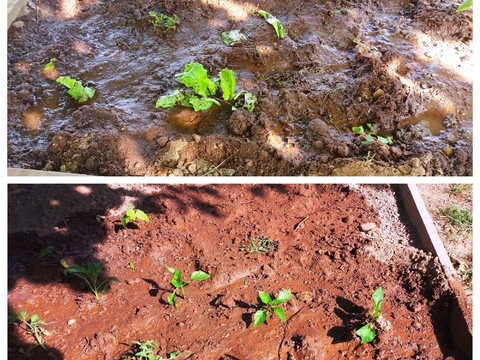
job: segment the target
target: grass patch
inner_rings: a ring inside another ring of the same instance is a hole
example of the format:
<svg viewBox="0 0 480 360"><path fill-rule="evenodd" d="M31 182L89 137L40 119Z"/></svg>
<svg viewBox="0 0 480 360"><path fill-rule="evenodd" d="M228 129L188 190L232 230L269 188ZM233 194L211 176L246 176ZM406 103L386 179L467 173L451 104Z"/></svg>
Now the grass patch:
<svg viewBox="0 0 480 360"><path fill-rule="evenodd" d="M448 218L452 224L459 226L460 230L471 232L473 225L473 215L471 211L463 207L454 205L454 206L443 207L440 209L440 213Z"/></svg>

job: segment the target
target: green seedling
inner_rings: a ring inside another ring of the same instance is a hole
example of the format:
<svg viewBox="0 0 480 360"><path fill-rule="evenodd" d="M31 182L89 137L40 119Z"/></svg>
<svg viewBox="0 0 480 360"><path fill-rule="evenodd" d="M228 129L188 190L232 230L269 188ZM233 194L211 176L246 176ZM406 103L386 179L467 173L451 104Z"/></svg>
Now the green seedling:
<svg viewBox="0 0 480 360"><path fill-rule="evenodd" d="M119 278L113 277L106 277L103 281L99 282L99 275L107 262L93 263L88 263L86 268L76 265L69 266L64 259L60 260L61 265L65 268L64 273L65 275L72 274L81 278L87 283L89 287L92 291L96 298L99 299L99 295L105 293L108 289L108 282L113 281L120 282Z"/></svg>
<svg viewBox="0 0 480 360"><path fill-rule="evenodd" d="M467 10L473 7L473 0L466 0L457 8L456 12L459 12Z"/></svg>
<svg viewBox="0 0 480 360"><path fill-rule="evenodd" d="M455 206L448 206L442 207L440 211L442 215L447 217L451 223L458 226L462 230L471 232L473 229L473 215L471 211L463 207L454 205Z"/></svg>
<svg viewBox="0 0 480 360"><path fill-rule="evenodd" d="M129 262L128 265L129 269L131 270L135 270L135 266L133 262Z"/></svg>
<svg viewBox="0 0 480 360"><path fill-rule="evenodd" d="M372 313L369 317L369 319L375 321L381 316L380 311L382 302L384 298L384 295L382 287L380 287L372 294L372 298L374 302L374 309ZM369 322L367 324L358 329L356 333L361 339L361 344L365 343L370 342L375 338L376 334Z"/></svg>
<svg viewBox="0 0 480 360"><path fill-rule="evenodd" d="M154 27L154 29L158 29L161 25L162 26L164 27L166 31L171 30L176 30L176 26L180 23L179 17L175 14L173 16L169 16L165 14L162 13L158 14L154 11L149 11L149 15L155 18L151 21Z"/></svg>
<svg viewBox="0 0 480 360"><path fill-rule="evenodd" d="M73 79L68 76L61 76L55 81L63 85L69 89L68 92L69 95L80 103L82 103L93 97L95 93L94 89L88 87L84 87L80 81Z"/></svg>
<svg viewBox="0 0 480 360"><path fill-rule="evenodd" d="M222 39L225 44L229 46L232 46L239 42L248 40L246 39L248 38L237 29L233 30L227 31L221 34Z"/></svg>
<svg viewBox="0 0 480 360"><path fill-rule="evenodd" d="M270 252L276 250L278 246L278 243L271 239L267 237L263 236L262 238L256 238L252 237L251 240L250 244L251 248L250 253ZM241 246L240 249L242 251L246 251L248 247L244 246Z"/></svg>
<svg viewBox="0 0 480 360"><path fill-rule="evenodd" d="M134 341L133 344L138 346L139 350L135 355L136 357L140 357L141 360L145 359L146 360L161 360L173 359L180 355L182 351L175 351L168 354L166 359L161 356L154 354L155 349L159 348L158 344L152 340L148 340L144 342L140 341Z"/></svg>
<svg viewBox="0 0 480 360"><path fill-rule="evenodd" d="M259 291L259 296L264 305L260 305L262 308L256 311L254 315L254 328L260 325L266 321L268 314L274 315L273 314L277 315L282 322L286 322L286 316L284 310L279 306L291 298L291 290L285 289L280 291L276 299L272 299L270 295L267 293Z"/></svg>
<svg viewBox="0 0 480 360"><path fill-rule="evenodd" d="M284 28L280 21L269 13L265 11L261 10L257 13L261 16L271 25L272 25L275 30L278 37L278 38L283 39L284 35L283 30Z"/></svg>
<svg viewBox="0 0 480 360"><path fill-rule="evenodd" d="M175 290L168 296L168 303L177 309L176 300L176 291L180 288L182 292L183 297L186 301L186 297L185 293L184 288L190 281L203 281L209 278L211 276L207 273L202 271L194 271L191 275L189 281L185 282L182 279L182 274L181 270L177 270L171 267L166 266L167 269L173 276L171 283Z"/></svg>
<svg viewBox="0 0 480 360"><path fill-rule="evenodd" d="M175 75L177 80L191 90L176 90L171 94L159 98L156 103L156 108L170 108L179 105L191 107L196 111L202 111L207 110L214 104L221 106L220 102L213 97L217 93L219 86L223 93L223 100L227 102L233 100L232 110L242 107L246 107L249 111L253 111L256 100L256 97L250 93L245 91L235 94L236 81L234 72L227 68L223 69L219 74L219 79L210 77L203 65L195 62L191 62L185 66L183 72Z"/></svg>
<svg viewBox="0 0 480 360"><path fill-rule="evenodd" d="M139 209L135 209L134 205L128 204L130 205L127 205L125 213L122 218L122 223L124 227L127 227L128 223L137 221L137 218L146 222L149 222L149 219L147 215L143 211Z"/></svg>
<svg viewBox="0 0 480 360"><path fill-rule="evenodd" d="M37 314L33 314L30 319L26 311L20 311L17 313L11 312L8 316L8 323L11 324L18 322L26 327L25 330L34 337L38 345L45 349L46 349L45 343L42 335L48 336L51 334L41 326L46 324L44 321L40 320ZM26 354L33 349L36 345L26 352L22 349L20 349L20 352Z"/></svg>
<svg viewBox="0 0 480 360"><path fill-rule="evenodd" d="M49 63L48 63L44 66L44 70L46 71L51 70L55 68L54 62L59 61L55 58L52 58Z"/></svg>
<svg viewBox="0 0 480 360"><path fill-rule="evenodd" d="M56 250L53 246L49 246L46 248L41 250L41 251L38 256L38 258L41 258L47 255L53 251L57 253L58 254L62 254L64 250L65 249L60 250Z"/></svg>
<svg viewBox="0 0 480 360"><path fill-rule="evenodd" d="M393 136L383 137L379 135L378 135L376 130L372 128L374 127L373 126L370 122L366 124L367 128L366 130L362 125L354 127L352 127L352 131L356 134L359 135L366 134L366 139L360 143L364 146L368 146L372 144L374 140L374 138L381 142L382 143L390 145L393 144L392 137Z"/></svg>

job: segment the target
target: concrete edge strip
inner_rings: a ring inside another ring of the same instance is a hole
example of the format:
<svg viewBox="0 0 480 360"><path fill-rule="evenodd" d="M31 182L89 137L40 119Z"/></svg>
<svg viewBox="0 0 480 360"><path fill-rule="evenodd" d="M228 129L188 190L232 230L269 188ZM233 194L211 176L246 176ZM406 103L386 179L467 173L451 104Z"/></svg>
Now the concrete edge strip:
<svg viewBox="0 0 480 360"><path fill-rule="evenodd" d="M421 196L417 186L413 184L402 184L398 185L403 202L409 218L416 228L419 234L423 249L430 252L438 258L443 268L454 296L454 303L450 313L449 326L453 337L460 350L468 357L472 360L473 354L473 333L471 323L472 315L472 311L471 307L466 306L469 302L462 285L457 275L446 250L437 232L430 215Z"/></svg>

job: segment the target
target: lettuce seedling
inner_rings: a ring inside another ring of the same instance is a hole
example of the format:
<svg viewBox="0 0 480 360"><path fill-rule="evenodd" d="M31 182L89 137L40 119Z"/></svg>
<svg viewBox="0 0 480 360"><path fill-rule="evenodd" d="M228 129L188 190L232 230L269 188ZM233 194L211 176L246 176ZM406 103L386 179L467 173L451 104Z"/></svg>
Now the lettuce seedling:
<svg viewBox="0 0 480 360"><path fill-rule="evenodd" d="M278 297L273 300L269 294L261 291L259 291L259 296L264 305L259 305L263 307L256 311L254 315L254 327L258 326L265 322L269 313L272 315L274 314L277 315L282 322L286 322L286 316L284 310L279 306L283 303L287 301L291 298L291 291L287 289L280 291Z"/></svg>
<svg viewBox="0 0 480 360"><path fill-rule="evenodd" d="M156 103L156 107L170 108L179 105L191 107L196 111L208 110L214 104L218 106L221 105L219 101L211 97L215 95L219 86L223 93L223 98L225 101L234 100L234 104L232 110L242 107L246 107L249 111L253 111L256 100L256 97L252 94L243 90L239 93L235 94L236 81L234 72L227 68L223 69L219 74L219 79L211 78L201 64L195 62L191 62L185 66L184 72L175 75L178 81L194 91L186 90L175 90L172 94L160 97Z"/></svg>
<svg viewBox="0 0 480 360"><path fill-rule="evenodd" d="M175 289L168 297L168 303L177 309L176 302L176 291L180 288L182 292L184 299L186 299L184 288L190 281L203 281L209 278L211 276L207 273L202 271L194 271L191 275L189 281L185 282L182 279L182 274L181 270L177 270L171 267L166 266L167 269L173 276L171 283Z"/></svg>
<svg viewBox="0 0 480 360"><path fill-rule="evenodd" d="M59 61L55 58L52 58L49 63L48 63L44 66L44 70L46 71L51 70L55 68L54 62Z"/></svg>
<svg viewBox="0 0 480 360"><path fill-rule="evenodd" d="M372 294L372 298L374 302L374 309L372 313L369 318L374 321L378 319L381 316L380 311L382 302L384 298L384 295L382 287L380 287ZM371 342L375 338L376 334L374 330L368 322L367 324L358 329L356 333L361 339L361 343Z"/></svg>
<svg viewBox="0 0 480 360"><path fill-rule="evenodd" d="M162 14L158 14L154 11L149 11L149 15L155 18L151 21L154 27L156 30L159 26L163 26L166 30L166 31L171 30L176 30L176 25L180 23L179 17L175 14L173 16L169 16L165 14L161 13Z"/></svg>
<svg viewBox="0 0 480 360"><path fill-rule="evenodd" d="M22 324L26 326L25 330L34 337L38 344L44 349L46 349L42 335L49 335L51 334L40 325L46 324L44 321L40 320L37 314L33 314L30 319L26 311L20 311L17 313L11 312L8 316L8 323L12 324L18 321ZM21 353L27 354L33 347L29 351L25 352L23 349L19 349Z"/></svg>
<svg viewBox="0 0 480 360"><path fill-rule="evenodd" d="M352 127L352 130L355 134L360 135L367 133L366 138L365 140L360 143L364 146L368 146L372 144L375 138L382 143L390 145L393 144L392 137L393 136L383 137L377 134L377 131L373 129L373 127L371 123L367 123L366 125L368 129L366 131L362 125L354 127Z"/></svg>
<svg viewBox="0 0 480 360"><path fill-rule="evenodd" d="M275 30L278 37L278 38L283 39L284 37L283 28L284 30L283 26L279 20L266 11L261 10L257 13L261 16L271 25L272 25Z"/></svg>
<svg viewBox="0 0 480 360"><path fill-rule="evenodd" d="M466 0L457 8L456 12L459 12L467 10L473 7L473 0Z"/></svg>
<svg viewBox="0 0 480 360"><path fill-rule="evenodd" d="M133 205L129 204L126 208L126 211L122 218L122 223L125 228L129 222L135 222L137 218L146 222L150 221L149 220L148 216L141 210L140 209L136 209Z"/></svg>
<svg viewBox="0 0 480 360"><path fill-rule="evenodd" d="M92 291L97 299L99 299L99 294L104 294L108 290L108 286L107 282L112 281L120 282L119 278L113 277L107 277L101 282L99 282L99 274L104 267L107 262L93 263L88 263L86 268L76 265L69 266L66 262L64 258L60 260L61 265L65 268L64 273L67 277L69 273L70 273L83 279L87 283L89 287Z"/></svg>
<svg viewBox="0 0 480 360"><path fill-rule="evenodd" d="M82 103L93 97L95 93L94 89L88 87L84 87L80 81L73 79L68 76L61 76L55 81L61 84L68 88L68 94L72 96L76 100L80 103Z"/></svg>
<svg viewBox="0 0 480 360"><path fill-rule="evenodd" d="M237 42L246 41L247 39L248 38L237 29L224 32L221 35L223 41L226 45L231 46L235 45Z"/></svg>

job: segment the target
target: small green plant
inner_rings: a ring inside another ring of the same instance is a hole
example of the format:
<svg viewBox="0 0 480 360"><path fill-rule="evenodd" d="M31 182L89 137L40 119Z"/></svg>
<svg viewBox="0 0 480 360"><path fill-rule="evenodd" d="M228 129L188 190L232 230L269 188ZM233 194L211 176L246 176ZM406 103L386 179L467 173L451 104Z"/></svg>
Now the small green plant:
<svg viewBox="0 0 480 360"><path fill-rule="evenodd" d="M135 266L133 262L129 262L128 265L129 269L131 270L135 270Z"/></svg>
<svg viewBox="0 0 480 360"><path fill-rule="evenodd" d="M154 27L154 29L158 29L160 26L164 27L166 31L171 30L176 30L176 26L180 23L179 17L175 14L172 15L174 16L169 16L165 14L162 13L158 14L154 11L150 11L149 14L152 18L153 16L155 18L151 21Z"/></svg>
<svg viewBox="0 0 480 360"><path fill-rule="evenodd" d="M75 264L70 266L66 262L64 258L60 260L61 265L65 268L64 273L65 275L72 274L83 279L88 285L97 299L99 299L99 294L104 294L108 289L108 282L113 281L120 282L119 278L113 277L106 277L103 281L99 282L99 275L107 262L93 263L88 263L86 268Z"/></svg>
<svg viewBox="0 0 480 360"><path fill-rule="evenodd" d="M145 359L146 360L159 360L173 359L180 355L182 351L175 351L168 354L166 359L161 356L154 354L155 349L159 348L158 344L152 340L148 340L144 342L140 341L134 341L133 344L138 346L138 351L135 355L136 357L140 357L141 360Z"/></svg>
<svg viewBox="0 0 480 360"><path fill-rule="evenodd" d="M371 59L372 61L380 59L382 55L379 51L375 50L375 48L371 46L369 41L363 43L360 39L356 38L352 41L356 44L357 52L359 57L364 58Z"/></svg>
<svg viewBox="0 0 480 360"><path fill-rule="evenodd" d="M286 316L284 310L279 306L291 298L291 290L285 289L280 291L277 298L272 299L269 294L261 291L259 291L259 295L261 302L265 305L260 305L261 308L255 312L254 317L254 328L260 325L266 321L268 314L274 315L273 314L277 315L282 322L286 322Z"/></svg>
<svg viewBox="0 0 480 360"><path fill-rule="evenodd" d="M221 36L224 43L229 46L232 46L239 42L248 40L246 39L248 38L237 29L232 30L228 31L222 33Z"/></svg>
<svg viewBox="0 0 480 360"><path fill-rule="evenodd" d="M382 287L380 287L372 294L372 298L374 302L374 309L372 313L369 317L369 319L375 321L381 316L380 311L382 302L384 298L384 295ZM361 339L361 343L371 342L375 338L376 334L370 323L367 324L358 329L356 333Z"/></svg>
<svg viewBox="0 0 480 360"><path fill-rule="evenodd" d="M130 205L127 205L125 213L122 218L122 223L124 227L127 227L128 223L137 221L137 218L146 222L149 222L149 219L147 215L143 211L139 209L135 209L134 205L128 204Z"/></svg>
<svg viewBox="0 0 480 360"><path fill-rule="evenodd" d="M393 144L392 137L392 136L383 137L379 135L375 129L373 129L373 125L371 123L367 123L366 125L367 129L364 128L363 125L352 127L352 131L356 134L359 135L366 134L366 139L360 143L364 146L368 146L372 144L375 138L382 143L387 144Z"/></svg>
<svg viewBox="0 0 480 360"><path fill-rule="evenodd" d="M284 28L280 21L275 17L266 11L261 10L257 13L266 20L266 22L273 26L275 30L278 37L278 38L283 39L284 37L284 31L283 33Z"/></svg>
<svg viewBox="0 0 480 360"><path fill-rule="evenodd" d="M185 282L182 279L182 272L180 269L178 270L168 266L166 266L167 270L171 273L173 277L171 281L172 286L174 287L174 291L168 296L168 303L177 309L176 300L176 291L180 288L182 292L183 298L186 299L184 288L190 281L203 281L209 278L211 276L207 273L202 271L194 271L191 275L189 281Z"/></svg>
<svg viewBox="0 0 480 360"><path fill-rule="evenodd" d="M278 243L271 239L267 237L264 236L260 238L256 238L252 237L250 242L250 246L251 248L250 253L254 253L267 252L275 251L278 247ZM247 246L243 245L240 248L241 251L247 251Z"/></svg>
<svg viewBox="0 0 480 360"><path fill-rule="evenodd" d="M232 111L242 106L252 112L257 98L252 94L243 90L236 94L235 93L236 80L234 71L227 68L223 69L219 74L219 79L210 77L201 63L191 62L184 67L184 72L174 75L180 83L193 90L175 90L172 94L160 97L156 103L156 107L170 108L179 105L191 107L196 111L208 110L214 104L221 106L220 102L212 96L216 94L219 86L223 93L223 100L226 102L233 100Z"/></svg>
<svg viewBox="0 0 480 360"><path fill-rule="evenodd" d="M55 68L54 62L59 61L55 58L52 58L49 63L48 63L44 66L44 70L46 71L51 70Z"/></svg>
<svg viewBox="0 0 480 360"><path fill-rule="evenodd" d="M40 320L37 314L33 314L30 319L26 311L20 311L17 313L11 312L8 316L8 323L11 324L19 322L25 326L25 330L34 337L38 345L45 349L46 349L45 343L43 337L43 335L47 336L51 334L41 326L46 324L44 321ZM36 345L29 350L25 352L25 349L20 349L20 353L26 354L33 349Z"/></svg>
<svg viewBox="0 0 480 360"><path fill-rule="evenodd" d="M440 211L442 215L447 217L451 223L458 226L462 230L471 232L473 229L473 215L471 211L463 207L454 205L455 206L448 206L442 207Z"/></svg>
<svg viewBox="0 0 480 360"><path fill-rule="evenodd" d="M459 12L467 10L473 7L473 0L466 0L457 8L456 12Z"/></svg>
<svg viewBox="0 0 480 360"><path fill-rule="evenodd" d="M53 246L49 246L46 248L41 250L38 256L38 258L41 258L47 255L53 251L57 253L58 254L62 254L64 250L65 249L59 250L55 249Z"/></svg>
<svg viewBox="0 0 480 360"><path fill-rule="evenodd" d="M84 87L80 81L73 79L68 76L61 76L55 81L63 85L69 89L68 92L69 95L80 103L82 103L93 97L95 93L94 89L88 87Z"/></svg>

